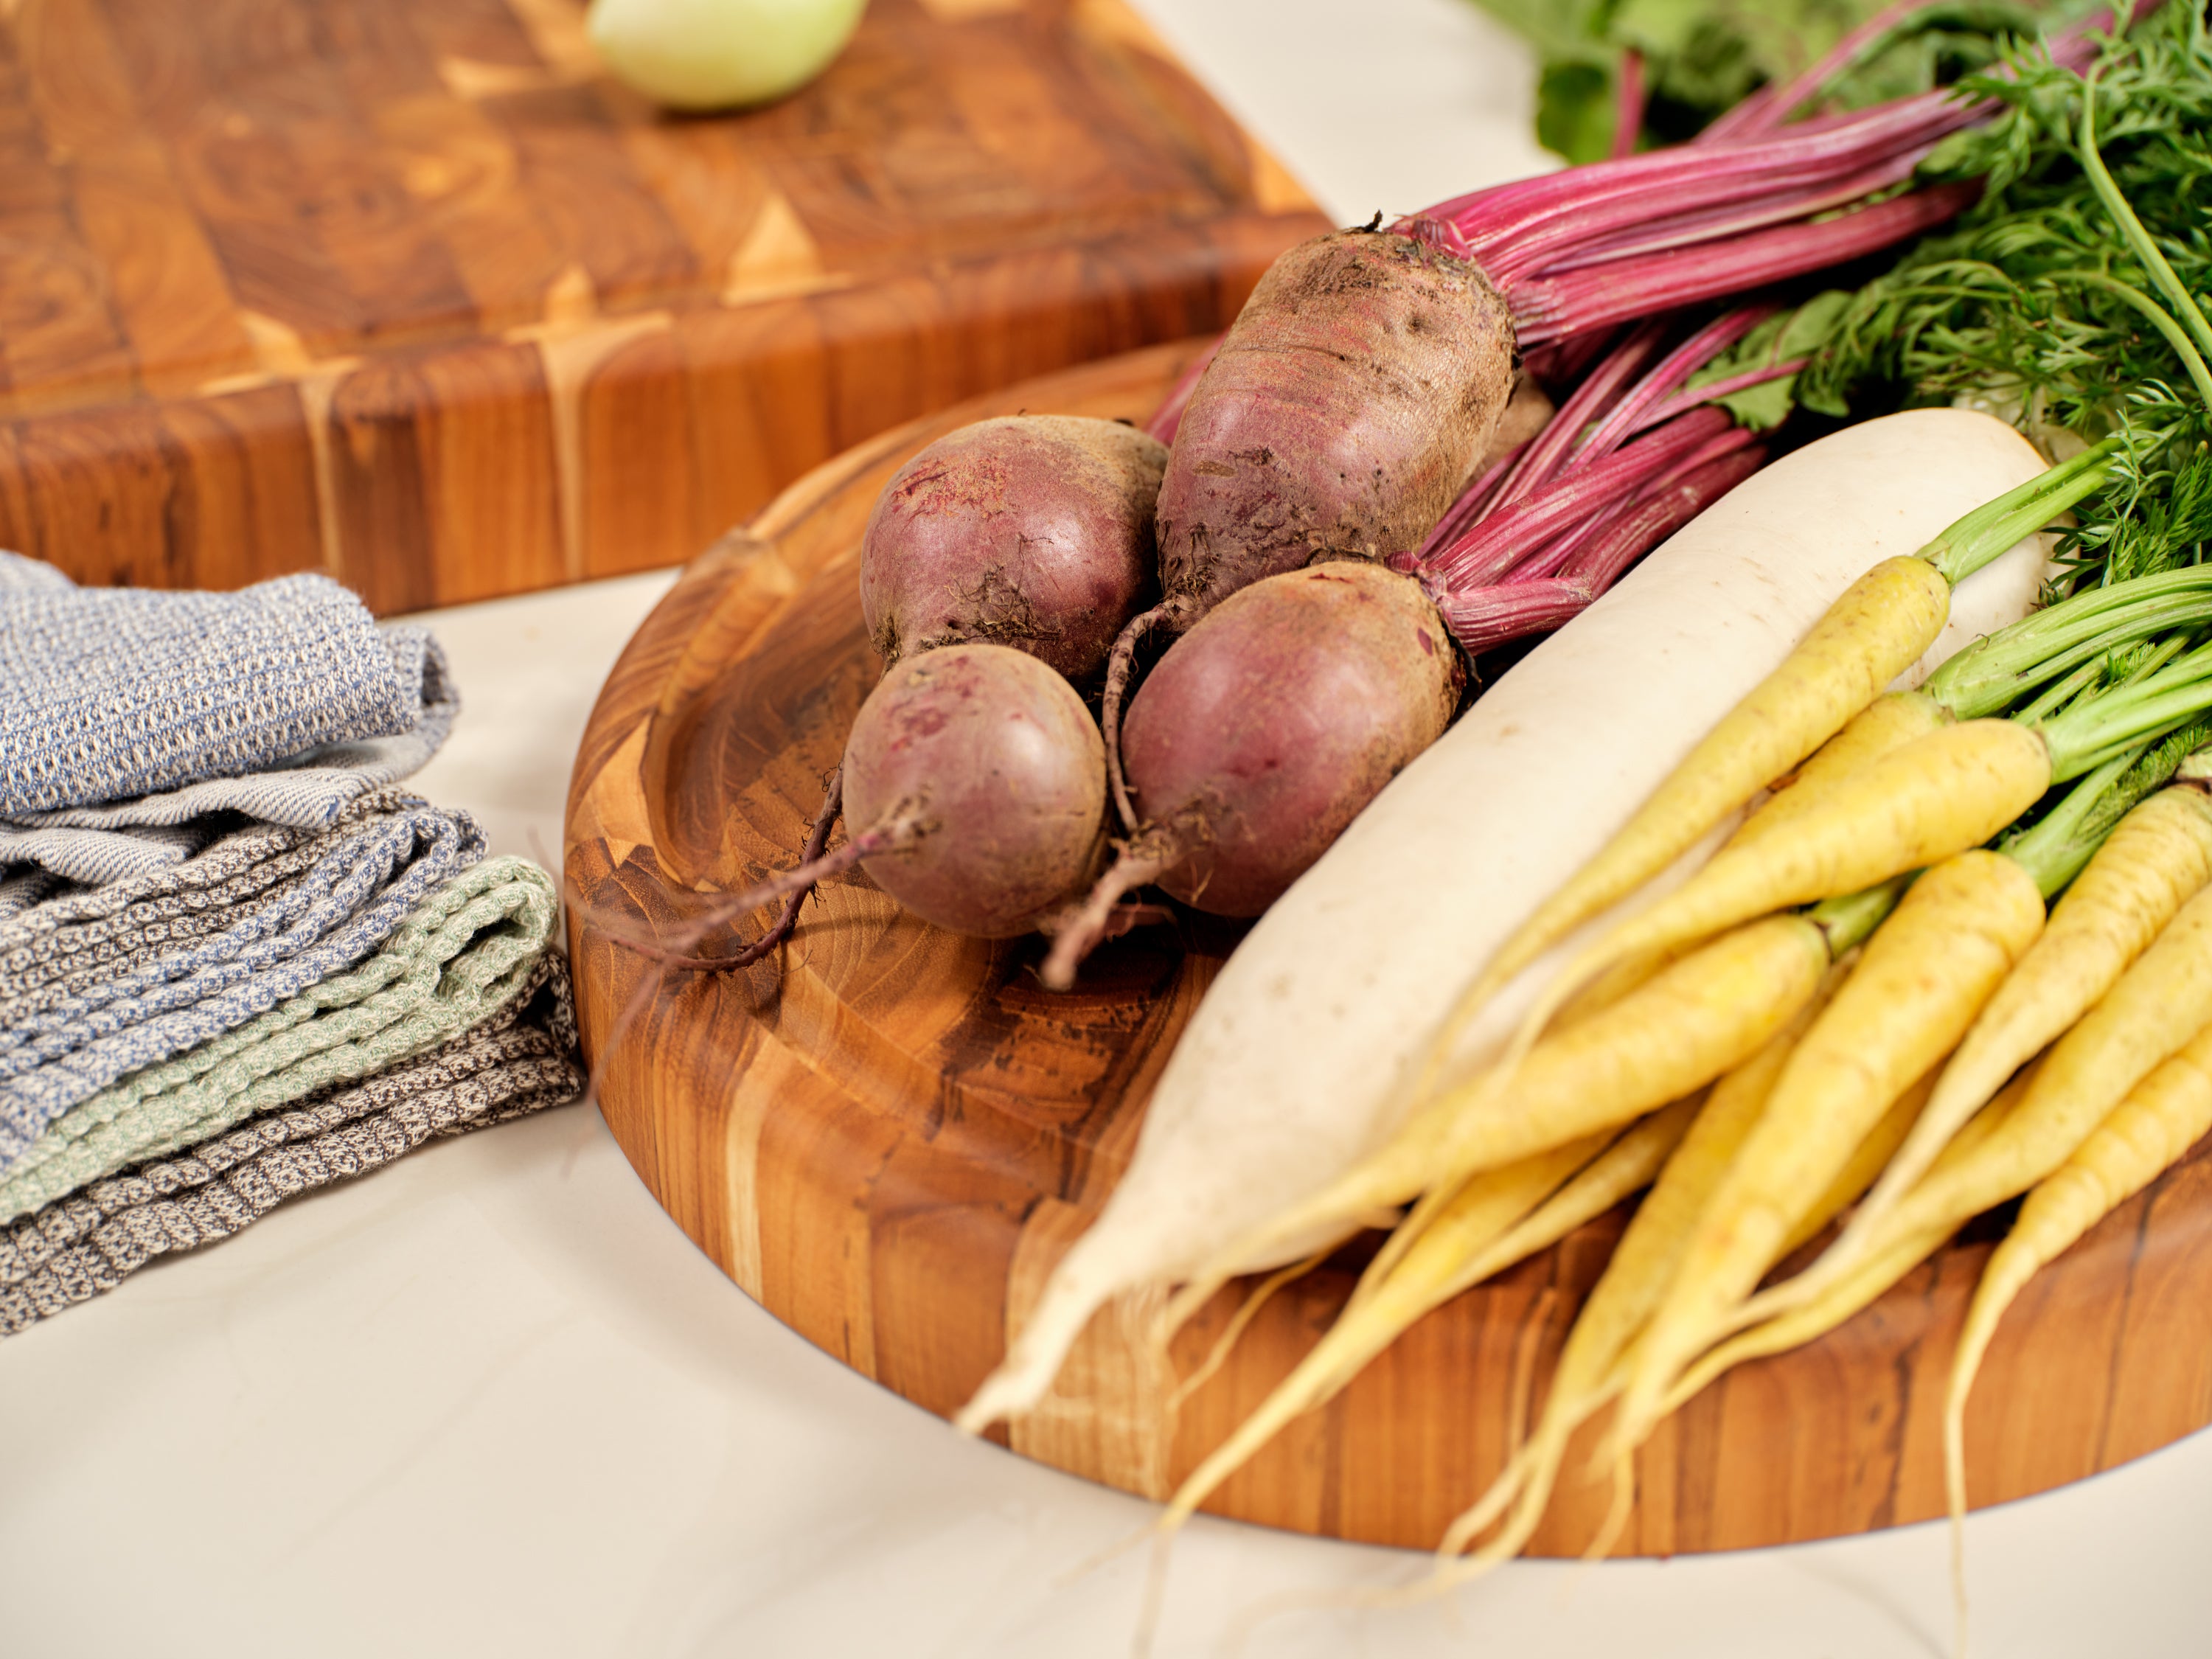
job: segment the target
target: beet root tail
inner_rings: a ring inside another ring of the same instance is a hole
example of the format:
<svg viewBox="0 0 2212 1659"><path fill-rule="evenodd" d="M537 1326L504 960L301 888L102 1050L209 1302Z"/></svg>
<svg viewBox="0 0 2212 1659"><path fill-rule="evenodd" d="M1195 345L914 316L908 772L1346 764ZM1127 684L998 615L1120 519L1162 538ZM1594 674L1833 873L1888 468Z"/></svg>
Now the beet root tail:
<svg viewBox="0 0 2212 1659"><path fill-rule="evenodd" d="M1126 894L1152 881L1182 860L1190 850L1191 838L1184 827L1172 823L1151 827L1122 845L1115 862L1102 874L1081 905L1064 913L1054 928L1054 942L1039 974L1048 989L1063 992L1073 988L1079 966L1102 941L1127 930L1120 902Z"/></svg>
<svg viewBox="0 0 2212 1659"><path fill-rule="evenodd" d="M799 855L802 868L823 858L830 833L842 811L842 764L832 770L826 783L824 797ZM776 921L757 940L738 951L730 961L732 967L749 966L781 944L794 930L803 903L815 884L811 882L790 894Z"/></svg>
<svg viewBox="0 0 2212 1659"><path fill-rule="evenodd" d="M1139 832L1139 821L1130 799L1121 765L1120 738L1122 710L1133 672L1135 651L1142 638L1169 615L1168 601L1132 617L1115 641L1109 657L1101 709L1101 726L1111 799L1125 833L1133 836Z"/></svg>
<svg viewBox="0 0 2212 1659"><path fill-rule="evenodd" d="M803 863L718 902L685 930L684 945L695 943L718 927L781 898L786 901L783 911L763 937L733 953L711 957L693 955L686 949L671 949L657 942L623 935L623 942L642 955L675 968L704 970L737 969L751 965L789 934L805 896L822 880L840 873L865 859L913 847L929 831L921 812L904 805L874 826L826 853L820 850L839 811L839 780L833 777L828 798L809 837Z"/></svg>

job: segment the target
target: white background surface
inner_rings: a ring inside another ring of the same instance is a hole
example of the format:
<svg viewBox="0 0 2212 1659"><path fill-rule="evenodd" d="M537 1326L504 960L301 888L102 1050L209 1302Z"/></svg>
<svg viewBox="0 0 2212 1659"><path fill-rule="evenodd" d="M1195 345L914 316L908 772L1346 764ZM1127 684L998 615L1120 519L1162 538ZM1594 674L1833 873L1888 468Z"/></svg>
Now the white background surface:
<svg viewBox="0 0 2212 1659"><path fill-rule="evenodd" d="M821 1355L742 1297L655 1207L591 1110L579 1107L427 1150L367 1182L293 1205L216 1249L148 1269L114 1293L0 1345L0 1657L118 1656L1123 1656L1134 1625L1139 1559L1063 1583L1079 1565L1145 1523L1150 1507L971 1442ZM1298 1613L1261 1625L1245 1652L1289 1656L1635 1654L1638 1659L1881 1659L1943 1654L1950 1625L1942 1531L1927 1526L1830 1544L1654 1564L1518 1565L1462 1595L1456 1626L1437 1611ZM1457 0L1139 0L1170 40L1344 220L1407 207L1545 165L1528 137L1526 60ZM2204 1540L2212 1538L2212 1437L2202 1436L2108 1476L1977 1517L1969 1529L1979 1659L2163 1659L2212 1652ZM420 787L483 817L495 848L555 860L569 760L601 677L668 579L655 575L437 616L469 705L458 734ZM1200 1519L1177 1550L1159 1653L1212 1655L1268 1596L1373 1586L1418 1571L1419 1559Z"/></svg>

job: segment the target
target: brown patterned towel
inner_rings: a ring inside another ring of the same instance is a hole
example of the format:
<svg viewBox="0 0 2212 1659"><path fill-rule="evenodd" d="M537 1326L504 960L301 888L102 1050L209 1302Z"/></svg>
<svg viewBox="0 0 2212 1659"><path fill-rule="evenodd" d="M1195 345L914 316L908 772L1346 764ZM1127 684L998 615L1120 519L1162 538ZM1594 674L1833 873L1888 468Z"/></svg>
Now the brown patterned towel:
<svg viewBox="0 0 2212 1659"><path fill-rule="evenodd" d="M372 1171L435 1136L459 1134L576 1097L583 1087L566 960L548 953L520 994L489 1018L441 1047L352 1084L325 1090L297 1105L264 1113L207 1140L57 1199L0 1231L0 1335L13 1334L61 1309L106 1291L150 1260L228 1237L295 1195Z"/></svg>

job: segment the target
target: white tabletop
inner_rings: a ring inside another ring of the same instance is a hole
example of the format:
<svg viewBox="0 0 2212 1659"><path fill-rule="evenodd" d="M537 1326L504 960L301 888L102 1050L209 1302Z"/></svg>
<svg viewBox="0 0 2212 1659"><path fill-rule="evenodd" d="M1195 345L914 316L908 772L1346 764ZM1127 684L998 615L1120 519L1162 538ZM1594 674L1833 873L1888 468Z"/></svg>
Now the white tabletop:
<svg viewBox="0 0 2212 1659"><path fill-rule="evenodd" d="M1135 1556L1070 1577L1146 1521L1151 1507L970 1441L814 1350L743 1297L655 1206L591 1109L579 1106L425 1150L368 1180L291 1205L219 1248L148 1268L113 1293L0 1344L0 1655L12 1659L157 1655L677 1659L677 1656L1120 1658L1129 1650L1142 1565ZM1638 1659L1941 1659L1951 1619L1942 1529L1925 1526L1831 1543L1662 1563L1518 1564L1459 1596L1456 1626L1437 1609L1299 1612L1257 1626L1254 1656L1636 1655ZM1408 207L1545 164L1528 137L1527 59L1460 0L1139 0L1169 39L1343 220ZM1969 1530L1978 1659L2160 1659L2212 1651L2200 1541L2212 1535L2212 1437L2201 1436L2102 1478L1974 1517ZM454 741L419 781L426 794L479 812L495 848L555 860L573 750L602 675L669 579L653 575L434 615L468 702ZM1164 1659L1214 1653L1268 1597L1396 1582L1421 1560L1200 1518L1178 1546L1158 1650Z"/></svg>

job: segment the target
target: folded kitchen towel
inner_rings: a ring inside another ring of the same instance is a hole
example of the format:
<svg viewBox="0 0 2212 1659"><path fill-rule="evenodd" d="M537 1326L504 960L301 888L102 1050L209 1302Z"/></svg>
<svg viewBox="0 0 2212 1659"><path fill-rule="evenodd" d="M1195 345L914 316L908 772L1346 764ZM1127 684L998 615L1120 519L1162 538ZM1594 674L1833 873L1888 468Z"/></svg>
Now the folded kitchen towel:
<svg viewBox="0 0 2212 1659"><path fill-rule="evenodd" d="M327 1086L362 1078L434 1048L479 1022L520 994L554 934L559 904L550 878L527 860L505 856L477 865L423 897L360 966L308 985L246 1023L125 1078L61 1115L0 1176L0 1221L10 1219L134 1163L178 1151L260 1113L290 1105Z"/></svg>
<svg viewBox="0 0 2212 1659"><path fill-rule="evenodd" d="M351 593L319 575L289 578L229 594L78 589L49 565L0 552L0 866L33 866L52 880L0 880L0 917L48 895L63 882L100 886L182 860L205 843L191 826L222 811L301 828L326 828L349 801L419 770L449 736L459 704L441 649L421 625L377 627Z"/></svg>
<svg viewBox="0 0 2212 1659"><path fill-rule="evenodd" d="M458 1134L574 1098L583 1087L565 962L549 952L537 958L514 996L495 1013L429 1052L377 1072L361 1082L323 1088L296 1106L261 1114L228 1131L52 1201L0 1230L0 1334L13 1334L46 1316L106 1291L149 1261L228 1237L292 1197L372 1171L434 1137Z"/></svg>
<svg viewBox="0 0 2212 1659"><path fill-rule="evenodd" d="M483 834L466 813L442 811L394 788L373 793L347 805L331 829L319 832L271 825L237 828L191 860L135 879L52 899L0 924L0 1173L12 1168L58 1116L118 1083L256 1019L370 955L431 891L483 857Z"/></svg>
<svg viewBox="0 0 2212 1659"><path fill-rule="evenodd" d="M321 574L289 575L230 593L76 587L50 568L11 554L0 556L0 817L133 798L212 778L262 771L318 747L408 732L419 723L435 649L419 626L381 631L357 597Z"/></svg>

